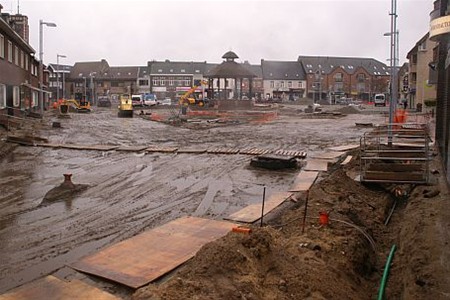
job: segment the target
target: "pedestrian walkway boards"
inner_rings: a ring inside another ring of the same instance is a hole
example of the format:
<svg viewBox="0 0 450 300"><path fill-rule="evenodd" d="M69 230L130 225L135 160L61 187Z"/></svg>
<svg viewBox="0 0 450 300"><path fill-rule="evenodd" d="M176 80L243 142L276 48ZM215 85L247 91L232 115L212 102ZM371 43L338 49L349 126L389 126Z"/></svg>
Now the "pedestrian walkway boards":
<svg viewBox="0 0 450 300"><path fill-rule="evenodd" d="M260 204L256 204L250 205L234 213L225 219L235 221L246 223L252 223L261 218L262 209L262 199ZM265 201L264 208L264 215L265 215L274 209L290 197L293 194L289 192L279 192L272 195Z"/></svg>
<svg viewBox="0 0 450 300"><path fill-rule="evenodd" d="M292 192L303 192L308 191L315 181L319 173L320 172L314 171L301 171L296 178L293 185L292 186L289 191Z"/></svg>
<svg viewBox="0 0 450 300"><path fill-rule="evenodd" d="M110 294L76 279L69 282L64 281L50 275L20 287L2 295L0 295L0 300L44 300L83 299L110 300L116 300L120 299Z"/></svg>
<svg viewBox="0 0 450 300"><path fill-rule="evenodd" d="M193 257L204 244L223 236L236 225L229 222L211 220L193 217L184 217L168 223L106 248L95 254L88 256L70 266L77 270L114 281L136 289L157 279Z"/></svg>

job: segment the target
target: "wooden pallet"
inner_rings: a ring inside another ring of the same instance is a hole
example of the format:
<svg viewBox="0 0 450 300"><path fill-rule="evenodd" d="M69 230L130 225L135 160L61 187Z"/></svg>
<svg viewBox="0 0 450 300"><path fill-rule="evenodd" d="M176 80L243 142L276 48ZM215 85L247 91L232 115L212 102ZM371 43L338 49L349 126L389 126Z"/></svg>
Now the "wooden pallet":
<svg viewBox="0 0 450 300"><path fill-rule="evenodd" d="M179 149L178 148L177 153L182 154L182 153L191 154L201 154L206 152L208 150L206 149Z"/></svg>
<svg viewBox="0 0 450 300"><path fill-rule="evenodd" d="M265 154L272 153L272 150L263 149L253 148L244 148L246 149L241 149L239 152L239 154L252 155L260 155Z"/></svg>
<svg viewBox="0 0 450 300"><path fill-rule="evenodd" d="M179 149L175 147L169 147L155 146L151 146L147 148L144 150L148 153L160 152L165 153L173 153L177 151Z"/></svg>
<svg viewBox="0 0 450 300"><path fill-rule="evenodd" d="M300 158L305 158L306 156L306 152L300 151L287 150L279 149L274 152L274 154L279 155L288 156L292 156Z"/></svg>
<svg viewBox="0 0 450 300"><path fill-rule="evenodd" d="M233 148L212 148L207 150L207 153L216 154L235 154L239 153L239 149Z"/></svg>

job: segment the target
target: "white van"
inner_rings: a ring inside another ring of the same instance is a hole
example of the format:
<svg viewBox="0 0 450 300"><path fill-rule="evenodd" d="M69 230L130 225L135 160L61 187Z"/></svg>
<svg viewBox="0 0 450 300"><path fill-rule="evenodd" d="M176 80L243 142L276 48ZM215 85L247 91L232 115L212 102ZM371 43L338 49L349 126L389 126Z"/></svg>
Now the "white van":
<svg viewBox="0 0 450 300"><path fill-rule="evenodd" d="M376 94L374 97L374 106L386 106L386 98L384 94Z"/></svg>

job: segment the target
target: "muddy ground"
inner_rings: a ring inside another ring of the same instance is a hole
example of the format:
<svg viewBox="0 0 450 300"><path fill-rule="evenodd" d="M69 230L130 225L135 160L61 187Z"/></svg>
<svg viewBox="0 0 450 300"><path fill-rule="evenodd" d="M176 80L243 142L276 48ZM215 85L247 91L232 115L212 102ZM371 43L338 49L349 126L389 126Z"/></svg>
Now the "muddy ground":
<svg viewBox="0 0 450 300"><path fill-rule="evenodd" d="M250 156L243 155L136 153L87 151L20 146L2 158L0 172L0 293L51 273L67 279L78 276L65 266L108 245L118 242L182 216L191 215L219 220L261 198L262 185L267 185L268 192L285 191L291 186L298 171L267 171L249 167ZM366 187L352 181L358 166L353 163L347 171L338 170L323 178L310 193L310 217L318 216L318 210L332 210L332 218L347 220L366 229L377 243L375 251L360 232L337 223L325 228L317 227L317 219L309 219L305 236L300 234L298 218L302 215L303 196L279 218L272 218L273 228L256 229L248 236L230 234L218 242L206 246L173 277L161 285L142 288L132 298L174 299L187 298L211 299L373 299L385 258L392 243L398 242L399 257L392 270L392 283L387 294L406 299L426 299L423 295L443 296L446 291L438 275L450 277L441 270L449 262L440 259L448 230L440 212L449 195L445 192L423 202L423 190L430 187L415 187L411 196L394 216L389 227L384 227L383 221L392 202L388 187ZM377 112L373 114L350 114L344 117L310 118L297 111L299 107L284 107L276 120L264 123L241 124L198 130L185 129L139 118L119 119L114 109L98 109L90 114L72 114L70 119L58 119L50 112L42 122L34 126L35 134L57 143L166 146L192 149L225 147L300 150L311 155L325 151L330 146L359 143L360 136L369 129L355 126L355 122L383 122L386 118ZM62 201L43 201L45 194L63 181L62 173L73 173L73 182L90 186L80 194ZM85 279L125 298L131 297L132 291L92 279ZM61 122L62 128L51 128L52 121ZM440 239L435 237L436 225L441 232Z"/></svg>

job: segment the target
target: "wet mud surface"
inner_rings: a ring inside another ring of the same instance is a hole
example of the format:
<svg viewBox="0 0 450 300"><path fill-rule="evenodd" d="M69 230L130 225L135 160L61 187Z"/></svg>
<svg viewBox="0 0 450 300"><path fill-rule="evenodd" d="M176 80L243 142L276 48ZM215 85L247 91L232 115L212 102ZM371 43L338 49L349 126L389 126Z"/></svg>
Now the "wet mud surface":
<svg viewBox="0 0 450 300"><path fill-rule="evenodd" d="M0 161L0 262L0 293L55 271L112 243L118 242L182 216L190 215L220 220L246 206L260 201L264 184L268 193L288 191L299 170L271 171L250 167L251 155L195 154L135 153L116 151L90 151L19 146ZM281 114L276 120L265 123L242 124L199 130L185 129L147 120L137 117L130 119L118 119L116 109L98 108L91 114L71 114L71 119L58 119L50 113L36 134L52 143L93 144L130 146L151 145L189 149L210 148L244 148L279 149L305 151L310 155L325 151L328 147L359 143L360 136L368 129L355 126L355 122L383 123L384 117L379 114L350 114L344 117L324 119L304 118L298 114ZM71 173L73 184L90 185L86 189L70 197L64 197L43 203L43 199L48 192L62 183L64 173ZM61 122L62 128L50 128L51 121Z"/></svg>

